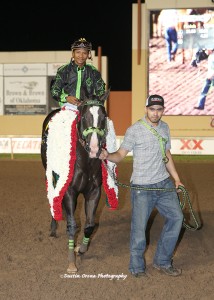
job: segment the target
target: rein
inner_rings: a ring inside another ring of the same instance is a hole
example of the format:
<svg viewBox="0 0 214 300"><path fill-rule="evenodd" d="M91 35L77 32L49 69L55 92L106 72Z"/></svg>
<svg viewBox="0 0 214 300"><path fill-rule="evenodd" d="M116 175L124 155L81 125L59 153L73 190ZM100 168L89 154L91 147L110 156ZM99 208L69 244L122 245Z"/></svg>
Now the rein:
<svg viewBox="0 0 214 300"><path fill-rule="evenodd" d="M179 186L178 188L181 192L182 193L182 197L177 193L178 194L179 202L181 209L184 210L187 202L189 209L189 210L194 221L195 226L189 226L191 225L187 224L185 219L184 217L183 226L187 229L193 231L199 230L198 229L202 226L200 226L198 221L193 210L190 198L188 192L186 188L182 186ZM117 186L133 189L137 190L152 191L172 192L174 191L178 192L176 188L147 188L140 186L135 186L124 184L119 182L114 174L108 167L106 163L103 159L102 162L104 166L109 173L111 177L114 181Z"/></svg>
<svg viewBox="0 0 214 300"><path fill-rule="evenodd" d="M104 105L102 101L96 100L85 100L87 101L83 101L81 104L82 106L87 105L102 106L104 107Z"/></svg>

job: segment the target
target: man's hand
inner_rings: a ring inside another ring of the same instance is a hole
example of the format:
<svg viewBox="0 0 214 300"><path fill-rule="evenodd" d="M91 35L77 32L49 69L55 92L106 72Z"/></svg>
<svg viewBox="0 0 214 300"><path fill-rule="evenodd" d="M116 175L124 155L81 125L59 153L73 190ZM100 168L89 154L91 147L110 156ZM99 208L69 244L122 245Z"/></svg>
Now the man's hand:
<svg viewBox="0 0 214 300"><path fill-rule="evenodd" d="M180 193L181 191L181 189L179 189L179 186L185 187L183 183L179 180L177 180L176 182L175 180L175 184L177 191L177 193Z"/></svg>
<svg viewBox="0 0 214 300"><path fill-rule="evenodd" d="M81 104L80 103L79 99L75 98L77 97L71 96L67 96L66 99L67 102L69 103L77 106Z"/></svg>
<svg viewBox="0 0 214 300"><path fill-rule="evenodd" d="M108 155L108 151L104 149L103 148L100 154L99 159L103 160L107 159Z"/></svg>

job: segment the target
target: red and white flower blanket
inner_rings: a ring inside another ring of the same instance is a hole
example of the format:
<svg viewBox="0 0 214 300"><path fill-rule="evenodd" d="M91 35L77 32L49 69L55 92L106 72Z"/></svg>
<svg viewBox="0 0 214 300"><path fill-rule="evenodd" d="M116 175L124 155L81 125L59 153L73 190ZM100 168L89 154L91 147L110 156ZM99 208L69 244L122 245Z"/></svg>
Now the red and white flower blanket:
<svg viewBox="0 0 214 300"><path fill-rule="evenodd" d="M62 220L62 203L63 197L68 188L69 185L72 181L76 157L76 143L77 139L76 126L78 110L62 109L57 113L56 113L49 123L47 142L47 158L46 179L47 197L49 201L51 214L55 220ZM118 205L118 187L113 179L117 177L117 165L109 161L105 161L107 166L107 170L103 163L102 166L103 187L107 196L106 204L111 209L116 209ZM116 138L113 123L109 118L108 120L108 132L106 140L106 147L109 152L113 152L116 151ZM57 181L54 177L54 174L57 174Z"/></svg>

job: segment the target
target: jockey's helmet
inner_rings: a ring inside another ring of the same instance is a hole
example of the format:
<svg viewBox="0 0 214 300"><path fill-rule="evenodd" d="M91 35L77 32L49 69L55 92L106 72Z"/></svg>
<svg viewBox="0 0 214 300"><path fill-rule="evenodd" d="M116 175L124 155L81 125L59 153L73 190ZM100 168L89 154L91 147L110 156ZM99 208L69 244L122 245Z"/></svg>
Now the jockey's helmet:
<svg viewBox="0 0 214 300"><path fill-rule="evenodd" d="M71 50L74 50L79 48L83 48L89 50L87 51L91 51L92 49L92 44L89 42L84 38L81 38L76 41L74 41L74 42L71 46Z"/></svg>

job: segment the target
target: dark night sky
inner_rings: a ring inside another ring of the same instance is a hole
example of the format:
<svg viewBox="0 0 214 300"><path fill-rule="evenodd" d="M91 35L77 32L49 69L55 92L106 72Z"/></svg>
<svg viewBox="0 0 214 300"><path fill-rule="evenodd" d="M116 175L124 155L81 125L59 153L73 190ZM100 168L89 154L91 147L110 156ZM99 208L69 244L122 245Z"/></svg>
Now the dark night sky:
<svg viewBox="0 0 214 300"><path fill-rule="evenodd" d="M71 43L78 38L83 37L92 42L93 48L97 53L97 47L102 46L102 55L107 56L109 64L108 70L109 74L109 85L112 91L131 91L131 78L132 16L132 3L137 3L137 0L126 0L122 1L114 0L102 1L98 0L86 1L75 0L77 1L60 1L56 3L50 2L49 7L45 9L39 1L21 2L14 4L10 2L1 7L0 30L0 51L65 51L70 50ZM48 1L43 3L48 6Z"/></svg>

